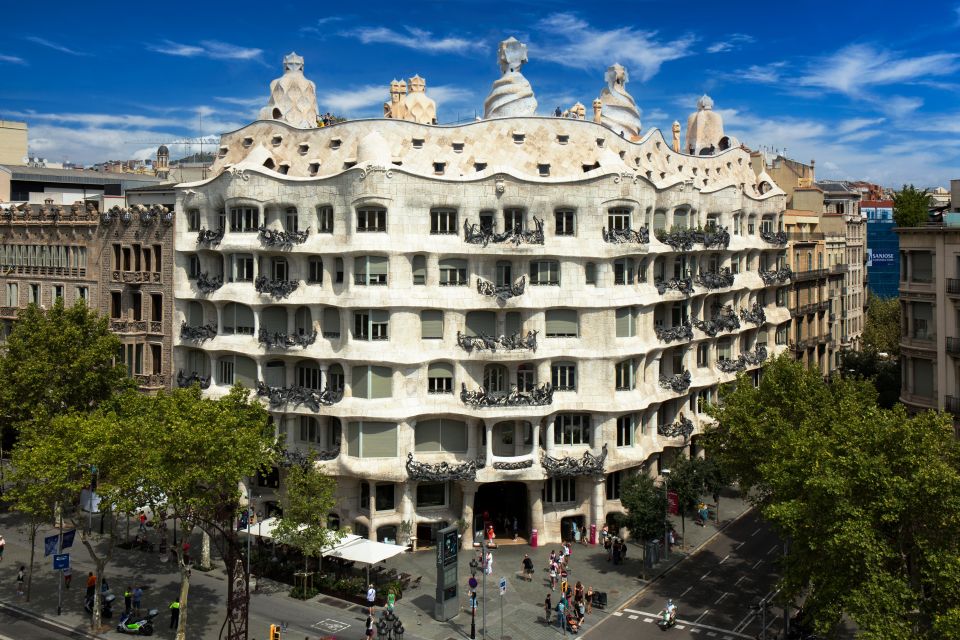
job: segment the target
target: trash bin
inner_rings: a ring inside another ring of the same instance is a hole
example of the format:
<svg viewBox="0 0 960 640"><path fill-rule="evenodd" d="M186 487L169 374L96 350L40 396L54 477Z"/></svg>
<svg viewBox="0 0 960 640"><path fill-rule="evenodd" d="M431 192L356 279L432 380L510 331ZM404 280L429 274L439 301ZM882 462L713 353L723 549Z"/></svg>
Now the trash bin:
<svg viewBox="0 0 960 640"><path fill-rule="evenodd" d="M532 547L538 547L538 529L531 529L530 546Z"/></svg>
<svg viewBox="0 0 960 640"><path fill-rule="evenodd" d="M597 527L595 523L590 524L590 535L589 542L593 545L597 544Z"/></svg>

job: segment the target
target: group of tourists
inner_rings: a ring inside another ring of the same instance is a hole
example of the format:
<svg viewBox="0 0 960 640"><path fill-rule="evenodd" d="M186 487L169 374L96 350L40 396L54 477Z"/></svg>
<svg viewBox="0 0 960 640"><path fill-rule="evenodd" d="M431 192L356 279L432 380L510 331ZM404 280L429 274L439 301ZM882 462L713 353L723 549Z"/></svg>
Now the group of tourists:
<svg viewBox="0 0 960 640"><path fill-rule="evenodd" d="M572 633L577 633L587 614L592 613L592 607L594 592L592 587L583 585L579 580L571 586L569 576L571 572L572 546L571 542L565 542L559 550L551 550L549 557L547 570L550 578L551 592L547 594L544 603L545 616L546 622L550 625L552 613L556 612L557 625L561 628L565 627ZM559 588L560 594L555 607L551 595ZM526 566L526 556L524 560Z"/></svg>

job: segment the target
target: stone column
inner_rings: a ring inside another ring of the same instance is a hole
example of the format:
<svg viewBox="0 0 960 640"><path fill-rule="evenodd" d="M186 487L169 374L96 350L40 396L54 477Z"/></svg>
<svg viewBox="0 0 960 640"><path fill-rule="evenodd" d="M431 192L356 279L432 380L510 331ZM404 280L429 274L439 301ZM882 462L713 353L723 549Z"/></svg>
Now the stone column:
<svg viewBox="0 0 960 640"><path fill-rule="evenodd" d="M462 505L461 518L466 524L466 531L463 532L464 540L464 544L468 545L472 545L474 533L474 504L477 488L477 483L473 481L466 481L461 483L462 497Z"/></svg>
<svg viewBox="0 0 960 640"><path fill-rule="evenodd" d="M523 425L524 421L520 420L514 420L514 456L523 455L525 446L523 441L524 439L524 430Z"/></svg>
<svg viewBox="0 0 960 640"><path fill-rule="evenodd" d="M529 526L530 530L534 529L538 529L539 533L540 545L543 545L545 533L544 528L544 521L542 493L544 485L544 480L527 482L530 522Z"/></svg>
<svg viewBox="0 0 960 640"><path fill-rule="evenodd" d="M369 491L369 503L368 507L369 515L369 522L368 539L371 541L376 541L376 525L375 521L376 505L376 482L372 480L368 481Z"/></svg>
<svg viewBox="0 0 960 640"><path fill-rule="evenodd" d="M539 443L541 428L540 420L532 421L532 441L531 452L534 456L535 463L539 457L537 454L539 449Z"/></svg>
<svg viewBox="0 0 960 640"><path fill-rule="evenodd" d="M484 426L486 438L485 452L487 464L492 464L493 458L493 425L491 420L484 420Z"/></svg>
<svg viewBox="0 0 960 640"><path fill-rule="evenodd" d="M222 318L223 314L223 310L222 305L214 305L216 314L216 322L217 330L218 334L223 335L223 322Z"/></svg>
<svg viewBox="0 0 960 640"><path fill-rule="evenodd" d="M547 455L552 455L554 447L554 441L555 421L549 418L545 418L546 421L544 442Z"/></svg>
<svg viewBox="0 0 960 640"><path fill-rule="evenodd" d="M416 482L409 480L401 484L401 495L399 512L401 523L409 522L411 526L410 537L416 536L416 516L414 495L415 497ZM398 539L397 544L409 541L402 541ZM400 528L398 525L398 538L400 533Z"/></svg>
<svg viewBox="0 0 960 640"><path fill-rule="evenodd" d="M605 479L603 475L593 478L593 482L590 506L590 524L596 525L597 530L601 531L605 518ZM589 530L583 534L589 536Z"/></svg>
<svg viewBox="0 0 960 640"><path fill-rule="evenodd" d="M320 364L319 368L321 376L320 381L320 388L322 389L326 386L328 386L328 380L329 364Z"/></svg>

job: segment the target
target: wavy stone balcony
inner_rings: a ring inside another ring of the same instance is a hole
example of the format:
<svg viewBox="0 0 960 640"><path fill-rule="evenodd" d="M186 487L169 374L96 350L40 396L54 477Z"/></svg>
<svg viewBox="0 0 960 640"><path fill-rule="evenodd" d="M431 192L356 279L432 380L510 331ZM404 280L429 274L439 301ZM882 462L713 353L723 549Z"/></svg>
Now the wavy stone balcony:
<svg viewBox="0 0 960 640"><path fill-rule="evenodd" d="M659 387L670 390L676 393L683 393L690 387L692 380L692 375L688 369L680 373L669 376L661 376L659 379Z"/></svg>
<svg viewBox="0 0 960 640"><path fill-rule="evenodd" d="M220 244L225 234L225 228L220 228L214 232L214 230L202 229L198 232L197 243L199 245L207 244L211 246Z"/></svg>
<svg viewBox="0 0 960 640"><path fill-rule="evenodd" d="M667 425L658 425L657 430L658 435L669 438L682 437L686 440L694 432L694 426L692 421L681 413L678 418L674 423Z"/></svg>
<svg viewBox="0 0 960 640"><path fill-rule="evenodd" d="M663 295L668 291L673 290L685 295L692 295L695 291L692 278L688 276L683 278L672 278L668 280L659 279L655 280L655 286L659 294Z"/></svg>
<svg viewBox="0 0 960 640"><path fill-rule="evenodd" d="M464 382L461 386L460 398L463 403L472 407L513 407L544 406L552 404L554 389L549 383L542 384L528 392L519 391L515 386L508 394L488 394L485 389L481 387L475 391L468 391Z"/></svg>
<svg viewBox="0 0 960 640"><path fill-rule="evenodd" d="M183 370L182 369L178 371L177 378L177 385L181 388L187 388L195 384L199 385L201 389L208 389L211 383L211 376L209 375L204 376L193 370L189 375L184 375Z"/></svg>
<svg viewBox="0 0 960 640"><path fill-rule="evenodd" d="M258 397L266 397L270 408L278 408L286 405L305 406L316 413L321 407L330 406L341 401L343 397L343 390L331 390L329 386L320 391L296 385L288 387L271 387L261 381L257 383L256 393Z"/></svg>
<svg viewBox="0 0 960 640"><path fill-rule="evenodd" d="M714 337L719 333L723 331L731 332L740 329L740 324L739 319L731 306L728 305L721 308L714 307L714 314L707 321L694 320L693 325L708 336Z"/></svg>
<svg viewBox="0 0 960 640"><path fill-rule="evenodd" d="M570 457L556 458L543 453L541 457L541 464L549 478L564 478L582 476L593 476L602 477L604 473L604 467L608 452L608 446L605 442L599 456L587 451L579 458Z"/></svg>
<svg viewBox="0 0 960 640"><path fill-rule="evenodd" d="M758 326L763 325L766 321L766 316L763 308L759 303L755 303L748 309L741 309L740 313L740 317L743 322L748 322Z"/></svg>
<svg viewBox="0 0 960 640"><path fill-rule="evenodd" d="M209 339L215 338L217 334L217 327L211 323L199 326L189 326L184 320L181 325L180 336L182 340L201 343Z"/></svg>
<svg viewBox="0 0 960 640"><path fill-rule="evenodd" d="M535 244L544 245L543 220L534 217L534 230L523 230L518 226L500 233L496 233L490 228L476 224L472 224L464 220L464 241L470 244L480 245L485 247L491 244L512 244L516 246L523 244Z"/></svg>
<svg viewBox="0 0 960 640"><path fill-rule="evenodd" d="M751 352L746 352L739 355L736 359L730 360L719 360L716 367L721 371L728 373L738 372L745 370L747 366L754 366L759 365L766 361L768 355L766 347L761 345Z"/></svg>
<svg viewBox="0 0 960 640"><path fill-rule="evenodd" d="M299 281L285 280L276 280L260 275L254 280L254 287L257 292L266 295L276 298L286 298L297 289L299 285Z"/></svg>
<svg viewBox="0 0 960 640"><path fill-rule="evenodd" d="M258 342L265 345L266 349L291 349L295 347L305 348L315 343L318 333L315 331L303 334L297 333L290 334L281 332L271 332L261 328L258 333Z"/></svg>
<svg viewBox="0 0 960 640"><path fill-rule="evenodd" d="M778 269L769 271L761 270L758 273L763 282L767 285L772 285L778 283L785 283L789 281L793 275L793 273L789 266Z"/></svg>
<svg viewBox="0 0 960 640"><path fill-rule="evenodd" d="M625 229L612 229L608 231L605 226L602 229L602 237L605 242L615 244L649 244L649 228L643 225L639 230Z"/></svg>
<svg viewBox="0 0 960 640"><path fill-rule="evenodd" d="M224 284L222 276L217 276L209 277L207 272L203 272L198 275L195 282L197 289L204 294L209 294L221 288Z"/></svg>
<svg viewBox="0 0 960 640"><path fill-rule="evenodd" d="M260 225L258 229L260 240L263 245L269 247L278 247L282 248L304 243L308 239L309 233L309 229L301 231L272 230Z"/></svg>
<svg viewBox="0 0 960 640"><path fill-rule="evenodd" d="M525 292L526 278L525 274L511 285L497 285L487 280L480 278L477 279L477 290L479 294L490 297L496 297L499 301L504 302L513 297L521 296Z"/></svg>
<svg viewBox="0 0 960 640"><path fill-rule="evenodd" d="M536 351L538 331L534 330L524 334L520 332L507 336L503 335L496 337L486 335L474 336L469 336L457 331L457 344L467 352L479 351L516 350L525 350Z"/></svg>
<svg viewBox="0 0 960 640"><path fill-rule="evenodd" d="M724 267L717 271L705 271L698 274L695 279L695 282L707 289L718 289L730 287L734 284L735 276L729 268Z"/></svg>
<svg viewBox="0 0 960 640"><path fill-rule="evenodd" d="M685 252L692 250L695 244L699 244L706 248L728 248L730 241L730 235L726 227L717 227L709 230L699 229L674 229L670 231L658 230L655 234L657 239L677 251Z"/></svg>
<svg viewBox="0 0 960 640"><path fill-rule="evenodd" d="M689 320L685 318L682 324L670 328L655 327L655 332L658 339L669 344L674 341L689 340L693 338L693 330Z"/></svg>
<svg viewBox="0 0 960 640"><path fill-rule="evenodd" d="M788 237L785 231L774 232L761 229L759 234L761 239L770 244L781 246L787 244Z"/></svg>

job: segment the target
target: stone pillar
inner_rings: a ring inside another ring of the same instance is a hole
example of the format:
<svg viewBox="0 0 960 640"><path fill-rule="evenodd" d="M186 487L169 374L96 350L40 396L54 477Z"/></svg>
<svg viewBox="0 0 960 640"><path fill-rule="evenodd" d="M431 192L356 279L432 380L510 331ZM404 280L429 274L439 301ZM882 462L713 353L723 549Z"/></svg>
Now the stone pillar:
<svg viewBox="0 0 960 640"><path fill-rule="evenodd" d="M539 439L540 439L541 425L540 420L532 422L532 441L531 452L534 456L535 462L538 461Z"/></svg>
<svg viewBox="0 0 960 640"><path fill-rule="evenodd" d="M485 452L487 464L490 465L493 460L493 426L492 421L486 420L484 422L484 426L486 438Z"/></svg>
<svg viewBox="0 0 960 640"><path fill-rule="evenodd" d="M529 530L538 529L540 543L542 546L545 536L542 492L544 485L544 480L527 482L529 510ZM527 534L529 538L530 533L528 530Z"/></svg>
<svg viewBox="0 0 960 640"><path fill-rule="evenodd" d="M416 520L415 501L414 499L416 487L416 482L409 480L401 484L401 495L399 512L400 516L401 524L407 522L411 525L411 530L409 535L411 538L416 536ZM406 540L402 541L397 539L398 545L410 541ZM398 539L400 533L400 528L398 525Z"/></svg>
<svg viewBox="0 0 960 640"><path fill-rule="evenodd" d="M221 335L223 334L223 322L222 318L223 314L223 310L222 305L215 305L217 333Z"/></svg>
<svg viewBox="0 0 960 640"><path fill-rule="evenodd" d="M520 420L514 420L514 456L525 454L524 433L524 421Z"/></svg>
<svg viewBox="0 0 960 640"><path fill-rule="evenodd" d="M368 507L369 515L369 522L368 539L371 541L376 541L376 524L375 520L376 506L376 482L372 480L368 481L369 491L369 503Z"/></svg>
<svg viewBox="0 0 960 640"><path fill-rule="evenodd" d="M319 368L321 376L320 381L320 385L321 389L328 385L329 378L328 380L329 364L320 364Z"/></svg>
<svg viewBox="0 0 960 640"><path fill-rule="evenodd" d="M605 520L605 478L603 475L593 478L593 482L590 506L590 518L588 524L592 524L596 525L597 531L601 530ZM585 531L583 535L589 535L589 531Z"/></svg>
<svg viewBox="0 0 960 640"><path fill-rule="evenodd" d="M461 518L466 524L466 529L463 533L465 545L472 545L474 534L474 504L477 487L477 483L472 481L466 481L461 483L462 497L462 505Z"/></svg>
<svg viewBox="0 0 960 640"><path fill-rule="evenodd" d="M552 455L554 447L554 439L555 421L548 418L546 418L545 437L545 450L548 455Z"/></svg>

